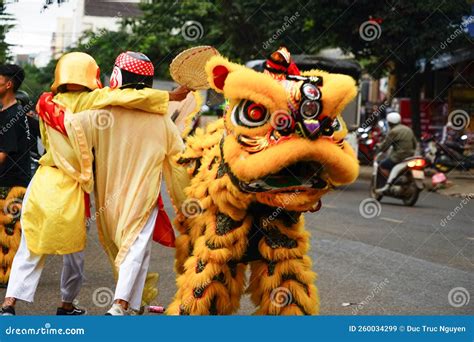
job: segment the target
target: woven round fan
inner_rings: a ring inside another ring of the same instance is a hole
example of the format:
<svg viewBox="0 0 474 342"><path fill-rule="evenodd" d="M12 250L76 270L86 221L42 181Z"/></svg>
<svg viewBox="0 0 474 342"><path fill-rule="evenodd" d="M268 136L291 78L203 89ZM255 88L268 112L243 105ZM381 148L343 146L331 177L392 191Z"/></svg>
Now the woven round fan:
<svg viewBox="0 0 474 342"><path fill-rule="evenodd" d="M184 85L193 90L207 89L209 88L209 84L207 80L207 75L205 71L205 65L210 58L220 54L213 46L198 46L185 50L175 57L170 65L170 74L174 81L181 85Z"/></svg>

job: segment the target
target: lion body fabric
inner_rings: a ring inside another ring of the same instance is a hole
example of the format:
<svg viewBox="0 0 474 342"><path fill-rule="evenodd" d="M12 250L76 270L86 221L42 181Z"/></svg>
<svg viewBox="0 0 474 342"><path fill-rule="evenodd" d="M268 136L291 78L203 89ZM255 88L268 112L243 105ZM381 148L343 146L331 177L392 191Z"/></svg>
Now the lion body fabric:
<svg viewBox="0 0 474 342"><path fill-rule="evenodd" d="M1 248L0 255L0 287L5 287L7 286L14 257L19 247L22 233L20 220L22 203L23 198L26 192L26 188L22 187L0 187L0 208L4 208L0 213L0 244Z"/></svg>
<svg viewBox="0 0 474 342"><path fill-rule="evenodd" d="M222 92L229 102L224 117L197 131L186 139L186 148L179 162L185 165L192 176L191 185L186 189L187 199L174 223L181 234L176 241L177 293L166 313L171 314L192 315L231 314L238 311L241 297L246 290L257 308L256 315L313 315L319 313L319 296L315 284L316 274L312 269L312 259L307 255L310 247L310 235L304 226L303 212L319 209L321 197L334 186L352 182L358 175L358 163L351 148L342 140L346 132L342 123L336 131L320 136L314 129L315 123L333 121L355 94L356 88L353 80L346 76L314 71L324 78L325 84L320 87L322 110L315 111L315 116L302 118L293 108L304 102L300 94L306 81L281 81L230 62L220 56L211 58L206 67L210 84L217 92ZM291 124L282 127L277 116L284 112ZM245 278L249 266L250 278ZM321 116L329 118L321 122Z"/></svg>

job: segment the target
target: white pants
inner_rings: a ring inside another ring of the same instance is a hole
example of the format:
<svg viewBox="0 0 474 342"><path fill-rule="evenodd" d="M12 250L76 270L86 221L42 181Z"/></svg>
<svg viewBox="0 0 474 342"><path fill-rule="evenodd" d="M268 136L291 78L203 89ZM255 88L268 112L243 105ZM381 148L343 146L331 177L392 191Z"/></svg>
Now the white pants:
<svg viewBox="0 0 474 342"><path fill-rule="evenodd" d="M152 242L152 237L156 219L159 211L156 207L152 212L144 227L130 248L119 268L119 273L116 287L114 300L120 299L129 302L129 307L138 311L141 305L143 291L150 262Z"/></svg>
<svg viewBox="0 0 474 342"><path fill-rule="evenodd" d="M17 299L29 302L33 302L35 294L44 265L46 255L40 255L32 253L28 248L26 238L24 233L22 233L19 247L13 261L7 290L6 297L13 297ZM63 256L63 267L61 277L61 293L63 302L72 303L77 296L81 288L84 278L84 253L83 251ZM23 201L24 206L29 195L29 188L28 186Z"/></svg>
<svg viewBox="0 0 474 342"><path fill-rule="evenodd" d="M35 293L40 279L46 257L46 255L37 255L28 250L25 234L22 234L20 246L14 258L10 275L6 296L29 302L33 302ZM84 252L81 251L76 253L63 255L63 265L61 277L61 294L63 302L72 303L79 293L84 279L83 266L84 268Z"/></svg>

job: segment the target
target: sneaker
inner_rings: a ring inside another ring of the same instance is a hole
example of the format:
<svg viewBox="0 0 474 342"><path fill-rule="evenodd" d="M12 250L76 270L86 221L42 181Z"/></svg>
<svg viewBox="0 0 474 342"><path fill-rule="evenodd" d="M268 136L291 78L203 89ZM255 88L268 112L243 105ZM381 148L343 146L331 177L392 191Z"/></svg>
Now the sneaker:
<svg viewBox="0 0 474 342"><path fill-rule="evenodd" d="M0 315L3 316L15 316L15 308L12 306L5 306L0 309Z"/></svg>
<svg viewBox="0 0 474 342"><path fill-rule="evenodd" d="M120 304L113 304L111 308L109 309L105 315L110 316L125 316L129 315L129 311L124 309L123 308Z"/></svg>
<svg viewBox="0 0 474 342"><path fill-rule="evenodd" d="M72 306L74 307L70 310L67 310L61 307L57 308L57 312L56 315L83 315L87 314L87 311L84 309L79 308L75 306Z"/></svg>

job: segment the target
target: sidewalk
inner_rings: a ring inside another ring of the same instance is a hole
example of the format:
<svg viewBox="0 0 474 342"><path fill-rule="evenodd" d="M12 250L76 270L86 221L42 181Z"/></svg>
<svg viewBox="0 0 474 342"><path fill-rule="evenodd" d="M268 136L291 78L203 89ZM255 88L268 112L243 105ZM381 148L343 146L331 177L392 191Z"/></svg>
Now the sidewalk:
<svg viewBox="0 0 474 342"><path fill-rule="evenodd" d="M431 183L431 176L426 175L425 184L427 191L436 191L437 193L449 196L464 197L469 197L474 198L474 175L473 171L463 172L455 170L447 174L446 175L448 179L446 184L441 188L437 190L433 190ZM370 180L372 171L372 166L362 165L361 164L360 169L359 179L364 180Z"/></svg>

